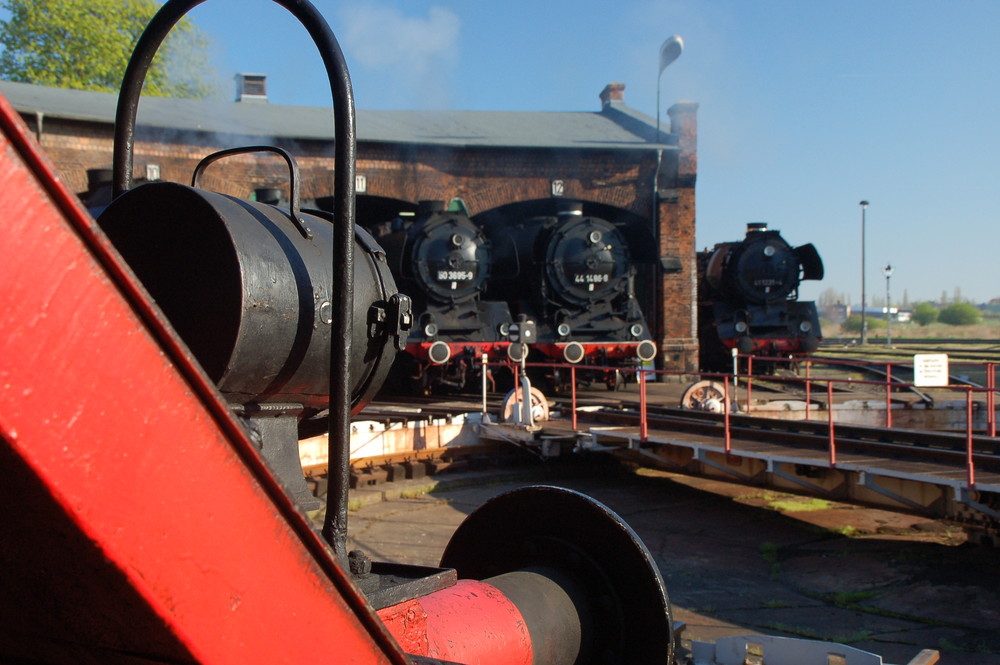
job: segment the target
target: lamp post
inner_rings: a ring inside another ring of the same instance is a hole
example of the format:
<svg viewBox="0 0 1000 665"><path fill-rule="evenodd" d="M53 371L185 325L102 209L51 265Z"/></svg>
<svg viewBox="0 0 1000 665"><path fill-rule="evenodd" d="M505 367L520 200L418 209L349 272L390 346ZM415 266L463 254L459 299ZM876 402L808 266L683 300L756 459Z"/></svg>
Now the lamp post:
<svg viewBox="0 0 1000 665"><path fill-rule="evenodd" d="M662 165L663 150L660 132L660 83L663 71L680 56L683 49L683 39L677 35L673 35L665 40L661 45L659 51L659 66L657 80L656 105L656 133L654 139L655 143L659 146L656 152L656 165L653 182L652 193L652 213L650 218L655 238L660 239L659 178ZM662 294L663 290L662 277L656 289L658 299L662 304L663 300ZM658 310L656 315L659 319L663 316L662 310Z"/></svg>
<svg viewBox="0 0 1000 665"><path fill-rule="evenodd" d="M894 269L891 264L887 264L883 269L886 279L886 316L887 332L886 345L887 347L891 346L891 310L890 287L890 278L893 273Z"/></svg>
<svg viewBox="0 0 1000 665"><path fill-rule="evenodd" d="M656 142L660 144L660 81L664 70L679 57L683 49L683 41L681 37L677 35L673 35L665 40L661 45L659 51L659 68L657 81L656 128Z"/></svg>
<svg viewBox="0 0 1000 665"><path fill-rule="evenodd" d="M867 343L866 301L865 283L866 279L865 272L865 239L866 211L869 204L868 200L862 200L859 204L862 209L861 242L861 342L862 346Z"/></svg>

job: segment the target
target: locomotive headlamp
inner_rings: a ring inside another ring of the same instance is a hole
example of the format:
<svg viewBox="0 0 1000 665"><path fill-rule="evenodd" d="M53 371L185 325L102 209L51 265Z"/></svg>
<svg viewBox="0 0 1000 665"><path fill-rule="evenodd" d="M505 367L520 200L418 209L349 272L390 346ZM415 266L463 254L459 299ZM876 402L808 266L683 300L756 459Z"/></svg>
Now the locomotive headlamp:
<svg viewBox="0 0 1000 665"><path fill-rule="evenodd" d="M500 336L504 337L508 337L510 333L511 324L507 322L503 322L498 325L498 332Z"/></svg>
<svg viewBox="0 0 1000 665"><path fill-rule="evenodd" d="M557 334L562 337L566 337L570 335L571 329L570 325L564 322L557 325Z"/></svg>
<svg viewBox="0 0 1000 665"><path fill-rule="evenodd" d="M589 234L588 239L591 244L597 244L601 241L603 237L601 231L594 230Z"/></svg>
<svg viewBox="0 0 1000 665"><path fill-rule="evenodd" d="M428 351L428 357L431 362L435 364L445 364L451 357L451 350L448 344L438 340L431 345Z"/></svg>
<svg viewBox="0 0 1000 665"><path fill-rule="evenodd" d="M764 255L768 257L772 257L776 252L776 248L772 245L767 245L763 250Z"/></svg>
<svg viewBox="0 0 1000 665"><path fill-rule="evenodd" d="M511 361L518 363L527 358L528 350L528 345L521 343L511 343L507 348L507 354Z"/></svg>
<svg viewBox="0 0 1000 665"><path fill-rule="evenodd" d="M646 362L654 360L656 356L657 350L656 344L649 340L645 340L640 342L636 350L636 354L641 361Z"/></svg>
<svg viewBox="0 0 1000 665"><path fill-rule="evenodd" d="M424 326L423 331L424 336L428 338L432 338L438 334L438 326L434 323L429 323Z"/></svg>
<svg viewBox="0 0 1000 665"><path fill-rule="evenodd" d="M744 321L737 321L734 326L734 327L737 332L742 334L748 332L748 324Z"/></svg>
<svg viewBox="0 0 1000 665"><path fill-rule="evenodd" d="M802 321L799 325L800 331L805 333L811 331L812 327L812 323L809 321Z"/></svg>
<svg viewBox="0 0 1000 665"><path fill-rule="evenodd" d="M638 337L644 333L644 327L640 324L633 324L630 328L630 334L634 337Z"/></svg>
<svg viewBox="0 0 1000 665"><path fill-rule="evenodd" d="M573 341L567 344L563 350L563 357L568 363L575 364L583 360L585 356L585 348L578 342Z"/></svg>
<svg viewBox="0 0 1000 665"><path fill-rule="evenodd" d="M453 234L451 237L452 244L456 247L461 247L466 241L465 237L460 234Z"/></svg>

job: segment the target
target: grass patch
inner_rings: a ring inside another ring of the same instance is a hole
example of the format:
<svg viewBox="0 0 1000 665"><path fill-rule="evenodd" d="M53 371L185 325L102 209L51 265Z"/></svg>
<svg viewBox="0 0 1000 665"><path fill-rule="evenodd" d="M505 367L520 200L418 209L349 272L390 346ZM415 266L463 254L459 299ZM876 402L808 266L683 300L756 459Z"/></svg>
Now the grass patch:
<svg viewBox="0 0 1000 665"><path fill-rule="evenodd" d="M794 607L795 605L786 601L774 600L770 600L763 603L762 607L769 609L780 609Z"/></svg>
<svg viewBox="0 0 1000 665"><path fill-rule="evenodd" d="M784 498L782 499L770 501L768 505L771 509L781 512L801 512L825 510L830 508L830 502L822 499L814 498Z"/></svg>

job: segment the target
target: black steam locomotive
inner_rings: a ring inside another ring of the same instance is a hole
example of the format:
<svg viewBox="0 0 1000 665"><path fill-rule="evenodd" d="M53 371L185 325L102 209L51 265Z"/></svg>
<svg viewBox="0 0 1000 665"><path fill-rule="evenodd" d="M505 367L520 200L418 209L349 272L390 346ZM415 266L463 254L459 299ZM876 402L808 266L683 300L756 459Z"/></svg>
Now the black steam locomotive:
<svg viewBox="0 0 1000 665"><path fill-rule="evenodd" d="M555 214L515 218L493 214L483 220L489 237L494 238L495 262L494 274L486 285L489 298L508 302L512 315L536 321L537 341L531 348L530 360L557 363L621 366L652 362L657 350L635 294L637 267L635 254L642 251L641 243L634 238L635 228L617 224L601 217L584 214L584 203L577 201L560 201ZM545 377L554 389L562 387L568 378L553 369ZM621 372L613 370L604 377L611 389L624 379Z"/></svg>
<svg viewBox="0 0 1000 665"><path fill-rule="evenodd" d="M743 241L716 244L714 248L698 253L698 286L700 362L703 370L722 371L732 367L732 348L740 353L774 357L815 352L822 336L815 302L798 300L798 287L801 281L822 279L824 272L821 258L812 243L793 248L782 238L779 231L768 230L765 223L749 223Z"/></svg>
<svg viewBox="0 0 1000 665"><path fill-rule="evenodd" d="M652 239L639 239L635 224L613 222L598 215L584 215L584 204L577 201L546 201L506 206L470 218L456 199L446 210L442 202L420 202L415 213L401 212L390 222L379 221L386 214L374 212L360 219L385 249L391 271L400 290L412 298L414 322L404 354L397 357L396 368L383 392L396 392L475 389L479 387L484 353L491 363L509 359L519 362L524 346L512 344L511 325L518 321L534 321L537 336L530 344L530 362L550 365L566 363L620 367L652 362L657 350L635 295L636 256L649 258ZM537 381L545 381L551 389L565 389L569 373L546 367L530 370ZM598 376L612 388L620 385L627 374L614 369ZM512 377L487 371L492 388ZM579 381L594 381L593 373L580 372Z"/></svg>
<svg viewBox="0 0 1000 665"><path fill-rule="evenodd" d="M461 390L480 375L484 353L491 361L506 359L510 344L507 338L512 317L506 303L485 300L481 297L491 269L491 246L477 225L461 210L446 210L443 201L424 201L419 204L415 217L398 216L378 239L386 251L390 268L400 289L413 298L414 324L406 346L406 353L397 359L394 380L387 388L397 390L402 382L419 386L424 393L436 389Z"/></svg>

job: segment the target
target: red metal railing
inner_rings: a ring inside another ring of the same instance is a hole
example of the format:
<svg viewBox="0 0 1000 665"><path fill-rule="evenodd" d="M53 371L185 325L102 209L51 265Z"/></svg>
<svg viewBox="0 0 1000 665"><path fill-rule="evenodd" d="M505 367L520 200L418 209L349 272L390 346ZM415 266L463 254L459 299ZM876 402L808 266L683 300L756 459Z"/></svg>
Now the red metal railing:
<svg viewBox="0 0 1000 665"><path fill-rule="evenodd" d="M893 428L893 393L914 387L912 383L894 378L894 367L909 366L909 363L860 363L856 361L822 360L823 365L874 365L886 374L884 380L860 380L852 377L844 378L816 377L813 371L814 360L804 360L804 377L755 376L752 372L754 357L747 357L747 374L692 374L688 372L616 367L542 364L529 363L527 367L545 367L561 371L569 369L572 427L578 428L577 412L578 408L577 379L579 371L592 371L599 376L608 375L616 371L635 375L639 394L639 438L643 443L649 439L648 403L648 377L697 377L701 379L711 379L720 383L724 403L723 430L725 453L732 451L732 437L729 414L739 398L738 391L734 390L742 379L744 387L744 413L753 413L753 381L805 383L805 419L812 420L814 393L825 392L827 417L829 465L833 468L837 463L837 446L834 392L838 383L855 389L869 385L873 391L885 390L885 421L886 428ZM991 437L996 437L996 363L986 363L985 368L986 386L949 385L927 389L932 391L962 394L965 402L966 468L966 481L969 488L975 487L975 469L973 453L973 440L976 430L975 417L979 403L973 397L981 393L985 399L986 425L981 431ZM963 363L952 363L952 368L972 366L983 369L983 364ZM517 364L497 363L509 367L516 381L518 370ZM758 358L757 361L777 361L788 362L788 358ZM755 412L760 416L761 410Z"/></svg>

